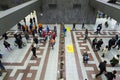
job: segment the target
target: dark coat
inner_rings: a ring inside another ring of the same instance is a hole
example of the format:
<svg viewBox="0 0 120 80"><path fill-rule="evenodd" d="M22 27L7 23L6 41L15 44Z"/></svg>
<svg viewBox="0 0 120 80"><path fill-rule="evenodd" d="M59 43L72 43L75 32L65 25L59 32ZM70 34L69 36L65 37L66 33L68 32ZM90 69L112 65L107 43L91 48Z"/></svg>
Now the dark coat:
<svg viewBox="0 0 120 80"><path fill-rule="evenodd" d="M107 80L112 80L116 78L116 75L111 72L107 72L105 75L107 78Z"/></svg>
<svg viewBox="0 0 120 80"><path fill-rule="evenodd" d="M100 70L106 71L106 63L104 62L100 62L99 66Z"/></svg>

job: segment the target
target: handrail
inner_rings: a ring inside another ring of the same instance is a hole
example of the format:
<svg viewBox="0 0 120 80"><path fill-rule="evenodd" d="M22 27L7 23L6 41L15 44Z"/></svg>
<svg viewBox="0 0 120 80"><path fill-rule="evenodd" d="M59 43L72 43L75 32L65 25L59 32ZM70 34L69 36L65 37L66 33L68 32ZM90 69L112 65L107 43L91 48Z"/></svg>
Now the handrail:
<svg viewBox="0 0 120 80"><path fill-rule="evenodd" d="M18 10L23 8L24 7L34 3L39 0L32 0L28 2L26 2L24 3L15 7L13 7L4 11L1 11L0 14L0 18L2 18Z"/></svg>

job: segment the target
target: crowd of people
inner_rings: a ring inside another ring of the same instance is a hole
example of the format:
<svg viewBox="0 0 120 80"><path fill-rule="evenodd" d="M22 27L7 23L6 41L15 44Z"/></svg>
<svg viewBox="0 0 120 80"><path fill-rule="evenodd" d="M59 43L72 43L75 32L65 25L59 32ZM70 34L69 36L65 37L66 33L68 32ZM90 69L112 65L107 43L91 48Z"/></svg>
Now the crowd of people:
<svg viewBox="0 0 120 80"><path fill-rule="evenodd" d="M18 23L17 26L19 31L15 31L14 36L14 42L13 42L15 47L18 47L18 49L21 49L27 45L27 43L31 42L32 41L35 43L31 46L31 50L33 54L33 57L37 58L36 51L36 49L40 47L40 41L43 40L46 44L46 41L48 41L50 45L51 49L54 49L54 46L56 42L55 41L55 40L57 36L57 25L56 27L55 25L53 30L50 29L48 25L45 27L43 27L42 23L39 23L37 24L34 17L33 16L33 20L31 17L29 23L30 23L29 27L26 23L26 21L24 18L24 24ZM6 40L10 38L8 37L7 33L4 33L2 36L4 40L3 43L4 46L8 51L12 51L13 50L11 46L12 43L8 40ZM3 68L5 71L5 68L0 60L0 67L3 71ZM26 42L24 41L23 40L24 37L26 40ZM1 77L2 73L0 70L0 75ZM64 33L67 31L62 32ZM22 34L21 32L22 30ZM30 37L31 36L33 37ZM32 39L34 40L31 40Z"/></svg>
<svg viewBox="0 0 120 80"><path fill-rule="evenodd" d="M40 39L43 39L44 42L49 41L50 46L53 50L54 48L54 46L56 42L55 40L57 36L57 25L56 27L55 25L53 30L50 29L48 25L45 27L43 27L42 23L40 23L36 24L35 18L30 18L30 23L29 28L24 18L25 25L24 25L20 23L17 24L18 28L18 29L22 31L27 42L29 42L30 38L30 35L32 35L32 38L34 43L31 47L31 51L32 51L34 57L37 58L36 52L36 48L37 48L41 47L39 46L40 42ZM100 57L105 57L109 49L110 52L111 48L113 48L114 49L117 45L118 47L118 51L120 47L120 40L118 35L115 35L115 37L113 37L108 41L108 45L105 45L104 48L101 47L104 43L102 39L97 40L99 39L96 36L92 41L92 46L93 50L100 51L98 50L102 50L102 56ZM104 72L106 72L105 75L106 76L108 80L114 80L112 79L116 77L116 75L114 75L118 72L116 71L108 72L106 71L106 67L107 61L104 61L99 64L99 66L100 72L95 76L96 78ZM14 33L15 42L15 46L18 46L19 50L20 49L27 45L26 44L22 39L21 33ZM7 40L8 38L7 33L5 33L3 34L4 40L3 44L8 51L12 50L11 45ZM113 67L119 64L120 56L119 54L118 54L114 56L110 61L111 66ZM85 53L84 51L83 58L83 63L88 63L89 59L89 56L87 50ZM98 26L97 26L95 34L101 34L102 24L98 24ZM85 34L84 40L87 40L88 38L88 30L87 28L86 30L84 26L85 25L83 22L82 27L83 30L84 28L85 30ZM4 70L5 70L5 67L3 66L1 60L0 63L0 68ZM76 23L73 23L73 27L72 30L76 30ZM66 30L65 26L64 25L63 28L63 32L65 36ZM106 23L105 24L108 28L108 23ZM3 74L1 73L0 73L1 76Z"/></svg>

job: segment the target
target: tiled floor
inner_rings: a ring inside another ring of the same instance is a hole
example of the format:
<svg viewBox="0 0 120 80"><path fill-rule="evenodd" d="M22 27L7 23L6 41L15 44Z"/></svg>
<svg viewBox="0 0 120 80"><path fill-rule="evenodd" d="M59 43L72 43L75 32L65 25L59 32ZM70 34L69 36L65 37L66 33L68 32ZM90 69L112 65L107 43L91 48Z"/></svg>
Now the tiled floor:
<svg viewBox="0 0 120 80"><path fill-rule="evenodd" d="M4 54L3 55L3 57L1 60L6 69L6 71L3 71L3 75L0 78L0 80L60 80L86 80L84 79L91 80L106 80L105 76L103 75L102 75L96 79L95 78L95 74L97 74L99 70L98 67L99 62L105 60L109 61L108 62L107 67L107 71L117 70L117 78L114 80L120 80L120 63L115 67L111 67L109 60L115 55L120 53L120 50L114 49L110 50L104 59L101 56L102 51L101 50L97 52L94 51L91 46L91 42L94 37L98 37L98 39L102 38L104 42L104 44L102 47L107 44L109 39L117 34L120 36L119 29L120 31L120 26L116 25L116 21L108 19L109 27L110 28L105 28L104 24L107 19L101 19L97 19L97 20L95 25L90 24L85 26L89 31L89 40L86 41L86 42L82 39L84 39L84 33L85 29L81 29L81 24L77 24L76 27L77 30L75 31L70 31L68 30L66 34L66 37L62 38L61 37L62 32L61 28L59 24L48 24L51 30L52 29L53 31L53 26L56 25L57 25L57 34L56 43L53 51L50 47L48 39L46 43L44 43L41 39L39 45L40 46L37 50L37 54L38 58L36 59L32 56L31 47L32 43L33 45L32 36L31 39L30 43L27 43L23 35L23 40L27 45L21 49L19 49L15 46L14 45L14 41L13 34L16 30L17 29L16 26L14 27L10 30L8 32L9 39L6 41L10 42L13 50L11 51L6 50L3 45L3 40L4 39L0 40L0 49L1 49L0 53ZM84 64L82 60L82 56L84 51L88 51L90 59L87 64ZM101 32L101 35L95 35L94 32L96 28L96 27L99 23L103 23L103 28ZM63 69L58 69L60 68L60 64L61 58L63 58L64 64ZM73 24L65 24L65 27L68 29L72 29ZM69 52L68 49L68 45L70 45L73 47L74 51L75 52ZM65 47L65 54L62 54L62 56L60 56L62 48L62 46ZM63 40L63 46L60 40ZM45 28L47 24L43 26ZM61 73L62 71L63 73L63 74ZM62 74L63 76L60 75Z"/></svg>

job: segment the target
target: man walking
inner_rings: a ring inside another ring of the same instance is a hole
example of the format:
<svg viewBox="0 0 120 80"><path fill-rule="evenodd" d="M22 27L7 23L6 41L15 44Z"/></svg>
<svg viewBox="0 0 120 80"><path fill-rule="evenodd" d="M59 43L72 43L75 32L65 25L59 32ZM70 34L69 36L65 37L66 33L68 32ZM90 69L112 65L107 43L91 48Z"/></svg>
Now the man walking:
<svg viewBox="0 0 120 80"><path fill-rule="evenodd" d="M37 58L36 53L36 47L35 49L34 45L32 45L32 49L31 49L33 53L33 55L36 59Z"/></svg>
<svg viewBox="0 0 120 80"><path fill-rule="evenodd" d="M105 71L106 73L106 63L108 62L104 61L102 62L100 62L99 66L100 72L97 74L96 74L95 78L96 76L96 78L100 75Z"/></svg>
<svg viewBox="0 0 120 80"><path fill-rule="evenodd" d="M75 29L76 24L74 23L73 22L73 26L72 30L76 30L76 27Z"/></svg>

